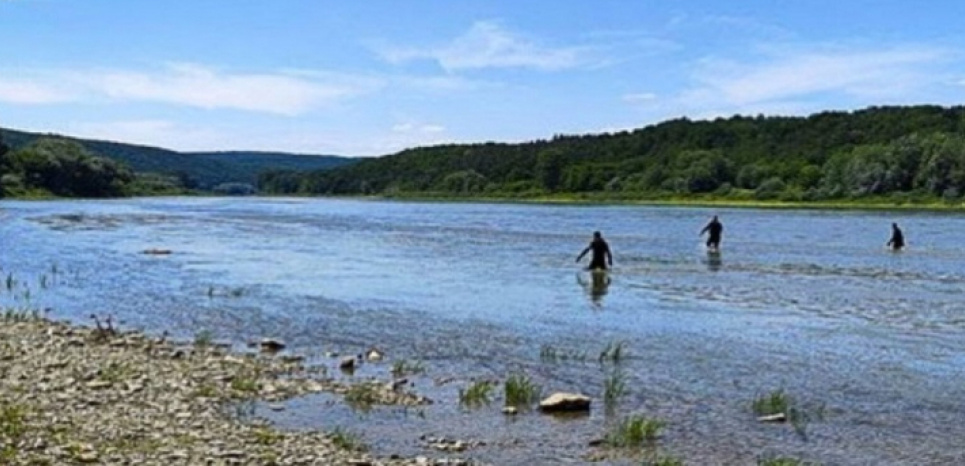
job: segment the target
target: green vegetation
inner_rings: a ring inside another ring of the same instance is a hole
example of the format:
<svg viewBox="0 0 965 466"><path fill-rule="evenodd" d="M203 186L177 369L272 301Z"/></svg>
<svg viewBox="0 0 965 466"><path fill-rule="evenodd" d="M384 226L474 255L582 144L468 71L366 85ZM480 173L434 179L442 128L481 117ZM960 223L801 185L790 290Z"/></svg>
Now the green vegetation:
<svg viewBox="0 0 965 466"><path fill-rule="evenodd" d="M350 386L344 396L346 403L352 408L364 411L368 411L375 404L379 401L378 385L374 383L360 383Z"/></svg>
<svg viewBox="0 0 965 466"><path fill-rule="evenodd" d="M542 390L540 386L534 383L526 374L514 373L507 378L504 384L505 406L524 407L528 407L539 401Z"/></svg>
<svg viewBox="0 0 965 466"><path fill-rule="evenodd" d="M112 160L95 156L79 144L61 139L42 138L22 148L15 150L8 150L0 140L0 197L48 197L52 196L97 198L122 196L129 193L129 187L134 179L134 172Z"/></svg>
<svg viewBox="0 0 965 466"><path fill-rule="evenodd" d="M346 430L339 428L337 428L330 432L328 436L337 447L349 451L363 452L367 450L366 445L361 440L359 436Z"/></svg>
<svg viewBox="0 0 965 466"><path fill-rule="evenodd" d="M239 373L232 378L230 384L230 388L236 392L240 392L241 395L246 396L256 394L260 388L259 378L257 373Z"/></svg>
<svg viewBox="0 0 965 466"><path fill-rule="evenodd" d="M638 415L633 415L623 419L612 427L606 435L604 442L607 446L618 448L630 448L643 446L646 443L651 443L658 439L661 431L665 425L664 421L657 419L653 419Z"/></svg>
<svg viewBox="0 0 965 466"><path fill-rule="evenodd" d="M477 407L491 402L491 395L495 385L489 381L484 380L473 382L466 390L460 389L459 394L460 404L470 407Z"/></svg>
<svg viewBox="0 0 965 466"><path fill-rule="evenodd" d="M778 389L768 394L762 395L758 397L753 401L752 406L753 412L759 416L766 416L778 414L783 414L788 415L792 401L790 397L785 393L783 389Z"/></svg>
<svg viewBox="0 0 965 466"><path fill-rule="evenodd" d="M587 355L585 351L580 351L573 349L559 349L550 345L542 345L540 349L540 359L547 362L576 361L586 361Z"/></svg>
<svg viewBox="0 0 965 466"><path fill-rule="evenodd" d="M0 460L9 461L16 457L18 450L17 446L27 430L26 416L27 412L26 408L22 405L10 403L5 400L0 400L0 446Z"/></svg>
<svg viewBox="0 0 965 466"><path fill-rule="evenodd" d="M601 352L598 358L599 362L602 363L607 362L618 363L624 359L627 355L626 346L626 342L620 341L614 342L610 341L607 345Z"/></svg>
<svg viewBox="0 0 965 466"><path fill-rule="evenodd" d="M205 329L200 331L195 334L193 344L194 342L194 346L201 347L208 347L212 345L213 341L213 332L209 330Z"/></svg>
<svg viewBox="0 0 965 466"><path fill-rule="evenodd" d="M613 413L620 399L624 397L627 393L626 378L623 372L619 370L613 370L604 381L604 392L603 394L605 410L609 414Z"/></svg>
<svg viewBox="0 0 965 466"><path fill-rule="evenodd" d="M259 189L268 193L331 195L361 195L548 200L749 202L754 203L799 203L828 202L845 206L868 202L893 205L929 203L960 205L965 185L965 107L913 106L905 107L874 107L852 112L824 112L805 117L737 116L710 121L672 120L632 131L594 135L559 135L551 139L518 144L455 144L416 148L326 171L264 173L259 179Z"/></svg>
<svg viewBox="0 0 965 466"><path fill-rule="evenodd" d="M392 375L397 378L404 377L408 375L420 374L425 372L425 367L420 361L409 361L402 359L393 362L391 370Z"/></svg>

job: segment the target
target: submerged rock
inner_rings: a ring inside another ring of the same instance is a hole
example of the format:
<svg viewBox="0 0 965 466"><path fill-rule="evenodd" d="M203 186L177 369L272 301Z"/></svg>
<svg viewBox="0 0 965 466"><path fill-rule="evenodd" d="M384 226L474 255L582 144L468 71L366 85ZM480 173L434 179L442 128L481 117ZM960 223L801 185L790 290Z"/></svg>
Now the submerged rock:
<svg viewBox="0 0 965 466"><path fill-rule="evenodd" d="M356 360L353 356L348 356L341 359L339 365L340 369L345 370L354 370L356 366Z"/></svg>

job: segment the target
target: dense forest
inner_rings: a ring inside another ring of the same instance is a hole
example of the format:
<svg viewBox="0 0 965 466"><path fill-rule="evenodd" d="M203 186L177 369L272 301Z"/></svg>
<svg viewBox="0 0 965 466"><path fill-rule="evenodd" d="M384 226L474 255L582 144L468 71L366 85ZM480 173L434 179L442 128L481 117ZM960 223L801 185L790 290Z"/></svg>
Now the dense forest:
<svg viewBox="0 0 965 466"><path fill-rule="evenodd" d="M126 167L108 158L95 156L78 143L62 139L45 138L37 140L20 149L10 149L0 136L0 197L46 196L79 197L115 197L129 194L135 179L134 173Z"/></svg>
<svg viewBox="0 0 965 466"><path fill-rule="evenodd" d="M259 173L269 169L306 170L325 169L353 163L356 159L334 156L322 156L269 152L178 152L155 147L26 132L0 128L0 135L12 149L24 148L41 139L54 138L76 143L91 153L122 163L136 173L147 189L176 192L188 189L213 190L221 185L246 184L255 184Z"/></svg>
<svg viewBox="0 0 965 466"><path fill-rule="evenodd" d="M259 177L259 189L265 193L416 195L513 197L577 196L612 199L747 199L797 201L884 198L899 202L920 199L957 201L965 191L965 107L912 106L908 107L873 107L852 112L824 112L805 117L736 116L708 121L676 119L632 131L597 135L565 136L519 144L458 144L416 148L326 171L301 172L286 170L266 172Z"/></svg>

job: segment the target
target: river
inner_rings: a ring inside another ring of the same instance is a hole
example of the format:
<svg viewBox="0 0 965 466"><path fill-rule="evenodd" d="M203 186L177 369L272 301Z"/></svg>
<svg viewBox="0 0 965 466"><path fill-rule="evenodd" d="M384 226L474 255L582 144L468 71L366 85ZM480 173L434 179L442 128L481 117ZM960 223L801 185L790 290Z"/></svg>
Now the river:
<svg viewBox="0 0 965 466"><path fill-rule="evenodd" d="M419 409L379 408L361 412L321 396L291 401L285 411L258 410L284 428L342 428L356 432L379 454L429 455L419 437L443 436L484 442L463 455L496 464L581 464L610 424L629 413L662 419L667 424L655 449L694 464L754 464L758 457L781 455L829 464L965 464L965 236L965 216L943 213L401 202L288 198L147 198L103 201L0 201L0 273L16 282L0 293L0 305L50 308L50 316L90 324L90 314L110 315L123 326L188 339L206 330L218 340L239 344L264 337L278 337L337 377L386 377L392 360L420 361L426 372L413 378L414 389L436 401ZM549 392L578 391L593 397L594 408L587 417L557 418L530 412L511 417L501 414L499 401L479 409L460 406L458 393L473 379L503 379L511 372L525 373ZM799 425L758 423L750 407L755 397L783 388L808 419ZM595 282L573 260L599 229L613 250L615 267L605 280ZM328 353L355 354L374 346L387 352L388 362L366 365L352 376L338 373ZM707 256L698 231L716 213L725 225L721 256ZM616 370L623 375L628 389L612 413L602 409L603 385ZM903 227L909 247L898 254L885 249L893 220ZM622 341L627 355L616 363L596 360L601 349ZM142 254L147 249L170 249L171 255ZM573 358L547 358L547 351Z"/></svg>

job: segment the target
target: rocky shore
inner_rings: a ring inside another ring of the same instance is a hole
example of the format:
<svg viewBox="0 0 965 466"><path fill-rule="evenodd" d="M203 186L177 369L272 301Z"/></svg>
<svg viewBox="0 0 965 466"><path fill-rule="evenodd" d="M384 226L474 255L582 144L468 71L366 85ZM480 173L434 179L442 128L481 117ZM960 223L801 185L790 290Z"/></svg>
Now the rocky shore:
<svg viewBox="0 0 965 466"><path fill-rule="evenodd" d="M256 400L279 402L292 397L316 392L349 393L354 388L326 377L324 368L306 369L298 358L258 353L235 353L213 344L179 343L137 332L123 332L107 327L88 328L31 316L9 314L0 319L0 464L79 464L210 465L251 464L388 465L469 464L461 459L378 458L358 449L357 443L342 433L278 431L265 422L239 415L239 407ZM372 403L417 404L427 400L410 393L401 392L397 384L370 384L365 393Z"/></svg>

